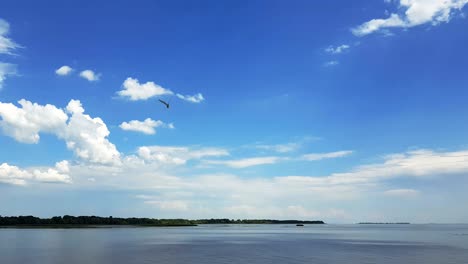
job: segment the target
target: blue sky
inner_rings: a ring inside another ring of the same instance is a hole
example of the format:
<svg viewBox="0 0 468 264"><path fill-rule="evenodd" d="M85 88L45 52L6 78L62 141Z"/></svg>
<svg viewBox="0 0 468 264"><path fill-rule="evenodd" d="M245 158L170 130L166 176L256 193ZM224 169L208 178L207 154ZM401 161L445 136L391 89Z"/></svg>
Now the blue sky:
<svg viewBox="0 0 468 264"><path fill-rule="evenodd" d="M208 217L302 219L322 219L329 222L346 223L366 221L468 222L468 213L460 202L467 199L468 174L468 114L467 35L466 0L383 0L379 1L330 1L320 4L310 1L120 1L112 3L49 1L47 6L31 1L3 1L0 13L0 196L2 215L31 214L48 217L62 214L201 218ZM167 100L171 107L167 110L157 99Z"/></svg>

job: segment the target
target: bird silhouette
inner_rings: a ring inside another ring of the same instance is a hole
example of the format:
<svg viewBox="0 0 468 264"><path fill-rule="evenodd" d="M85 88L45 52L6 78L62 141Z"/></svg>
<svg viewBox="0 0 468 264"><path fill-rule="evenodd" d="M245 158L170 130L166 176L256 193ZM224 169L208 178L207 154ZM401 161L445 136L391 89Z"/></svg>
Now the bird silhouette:
<svg viewBox="0 0 468 264"><path fill-rule="evenodd" d="M169 108L170 107L169 103L166 102L160 99L158 99L160 102L166 106L166 108Z"/></svg>

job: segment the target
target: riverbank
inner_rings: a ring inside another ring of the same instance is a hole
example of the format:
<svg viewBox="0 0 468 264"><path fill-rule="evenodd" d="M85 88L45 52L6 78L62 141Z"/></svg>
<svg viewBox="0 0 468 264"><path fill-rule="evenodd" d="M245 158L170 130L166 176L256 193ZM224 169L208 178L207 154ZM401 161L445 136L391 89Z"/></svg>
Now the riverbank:
<svg viewBox="0 0 468 264"><path fill-rule="evenodd" d="M78 216L78 217L66 215L64 216L57 216L50 218L41 218L33 216L12 216L4 217L0 216L0 228L6 228L10 227L19 228L88 228L107 227L126 226L149 227L154 227L159 226L163 227L180 226L191 226L215 224L300 224L326 224L322 221L318 220L311 221L295 220L250 219L236 219L200 219L196 220L180 219L166 219L144 218L122 218L118 217Z"/></svg>

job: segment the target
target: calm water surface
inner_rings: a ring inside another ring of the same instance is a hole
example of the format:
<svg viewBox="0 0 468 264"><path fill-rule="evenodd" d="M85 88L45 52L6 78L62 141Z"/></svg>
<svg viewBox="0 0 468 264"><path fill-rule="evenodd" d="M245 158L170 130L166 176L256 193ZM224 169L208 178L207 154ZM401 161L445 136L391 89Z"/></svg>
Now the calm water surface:
<svg viewBox="0 0 468 264"><path fill-rule="evenodd" d="M201 263L205 264L216 263L342 263L350 264L377 263L414 263L435 264L468 263L468 225L307 225L303 227L297 227L293 225L211 225L209 226L166 228L155 227L147 228L106 228L84 229L0 229L0 263L4 264L15 263L69 263L73 264L94 263Z"/></svg>

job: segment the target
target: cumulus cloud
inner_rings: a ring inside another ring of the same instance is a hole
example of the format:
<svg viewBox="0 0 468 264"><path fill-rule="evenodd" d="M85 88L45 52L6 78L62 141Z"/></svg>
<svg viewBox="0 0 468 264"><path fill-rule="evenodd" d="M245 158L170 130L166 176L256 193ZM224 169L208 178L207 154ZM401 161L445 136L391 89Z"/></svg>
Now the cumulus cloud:
<svg viewBox="0 0 468 264"><path fill-rule="evenodd" d="M6 163L4 163L0 165L0 182L17 185L22 185L26 184L26 181L32 178L32 174L15 166L12 166Z"/></svg>
<svg viewBox="0 0 468 264"><path fill-rule="evenodd" d="M249 158L234 160L205 160L204 163L206 164L219 165L223 165L234 168L243 168L262 165L273 164L283 159L284 158L271 156L269 157L259 157Z"/></svg>
<svg viewBox="0 0 468 264"><path fill-rule="evenodd" d="M91 82L98 81L100 78L101 74L98 74L91 70L85 70L81 72L80 73L80 77L81 77Z"/></svg>
<svg viewBox="0 0 468 264"><path fill-rule="evenodd" d="M40 138L40 133L47 133L52 134L65 141L68 148L74 151L77 156L83 160L95 163L114 164L119 163L120 155L115 146L107 138L110 133L105 123L99 118L92 118L88 115L84 114L84 109L79 100L71 100L66 108L67 112L54 106L49 104L41 105L23 99L18 102L21 107L15 105L10 103L4 103L0 102L0 127L5 135L9 136L22 143L38 143Z"/></svg>
<svg viewBox="0 0 468 264"><path fill-rule="evenodd" d="M123 130L130 131L140 132L148 135L152 135L156 133L156 129L154 128L162 127L167 128L174 129L174 125L171 123L167 124L159 120L156 121L151 119L152 118L148 118L143 121L133 120L126 122L121 123L119 127Z"/></svg>
<svg viewBox="0 0 468 264"><path fill-rule="evenodd" d="M151 81L144 83L140 83L138 79L129 77L124 81L123 85L123 89L117 92L118 95L123 98L127 98L132 101L145 100L149 99L153 97L167 95L174 95L174 92L159 85L158 85ZM177 93L176 96L181 99L193 103L200 103L205 100L205 99L201 93L198 93L194 95L184 95Z"/></svg>
<svg viewBox="0 0 468 264"><path fill-rule="evenodd" d="M66 115L64 111L50 104L42 105L22 99L18 102L21 107L18 107L13 104L0 102L0 127L5 135L12 137L16 140L23 143L38 143L40 138L39 132L57 134L63 133L68 116Z"/></svg>
<svg viewBox="0 0 468 264"><path fill-rule="evenodd" d="M71 100L67 106L67 112L71 115L69 121L66 125L66 129L62 134L58 134L59 137L64 139L68 148L74 151L75 154L82 159L88 161L95 163L110 164L116 164L120 163L120 155L115 146L108 139L110 132L102 119L98 117L93 118L88 115L84 114L84 109L79 100Z"/></svg>
<svg viewBox="0 0 468 264"><path fill-rule="evenodd" d="M186 147L164 146L143 146L138 149L138 156L143 159L150 162L157 162L163 164L181 165L186 163L189 160L197 160L201 159L205 157L216 157L229 155L229 152L227 150L219 148L208 148Z"/></svg>
<svg viewBox="0 0 468 264"><path fill-rule="evenodd" d="M198 93L192 96L188 95L176 94L177 97L183 100L194 103L200 103L205 100L202 94L200 93Z"/></svg>
<svg viewBox="0 0 468 264"><path fill-rule="evenodd" d="M55 71L56 74L61 76L65 76L70 74L73 70L72 68L66 65L62 66Z"/></svg>
<svg viewBox="0 0 468 264"><path fill-rule="evenodd" d="M0 54L4 54L13 55L13 51L18 48L21 47L16 43L11 39L8 36L10 30L10 26L8 22L2 19L0 19Z"/></svg>
<svg viewBox="0 0 468 264"><path fill-rule="evenodd" d="M55 183L70 183L72 182L71 178L68 174L70 171L69 165L68 161L64 160L65 161L57 162L54 168L48 168L43 170L37 169L33 170L33 172L34 178L38 181L42 182Z"/></svg>
<svg viewBox="0 0 468 264"><path fill-rule="evenodd" d="M350 151L346 150L348 151L341 151L325 153L316 153L306 154L302 156L302 159L310 161L314 161L326 159L338 158L348 156L352 154L353 152L354 151Z"/></svg>
<svg viewBox="0 0 468 264"><path fill-rule="evenodd" d="M24 169L4 163L0 165L0 182L16 185L25 185L30 182L62 183L71 183L71 178L68 174L69 170L68 161L60 161L62 162L57 162L55 168L29 169Z"/></svg>
<svg viewBox="0 0 468 264"><path fill-rule="evenodd" d="M7 76L16 75L17 71L16 68L17 68L15 64L6 63L0 62L0 89L4 88L3 87L3 84Z"/></svg>
<svg viewBox="0 0 468 264"><path fill-rule="evenodd" d="M141 84L139 83L138 79L133 78L129 77L124 81L123 86L123 90L117 92L119 96L128 98L133 101L142 100L146 100L153 97L157 96L166 95L172 95L173 92L158 85L153 82L148 82Z"/></svg>
<svg viewBox="0 0 468 264"><path fill-rule="evenodd" d="M350 48L350 46L345 44L341 45L336 47L330 46L329 47L325 49L325 51L331 54L339 54L344 52Z"/></svg>
<svg viewBox="0 0 468 264"><path fill-rule="evenodd" d="M373 19L351 30L355 36L362 36L370 34L386 28L408 28L425 24L437 25L443 22L449 22L455 12L460 11L468 2L468 0L399 0L399 6L404 12L400 14L392 13L387 19Z"/></svg>

